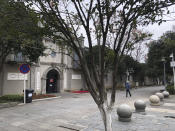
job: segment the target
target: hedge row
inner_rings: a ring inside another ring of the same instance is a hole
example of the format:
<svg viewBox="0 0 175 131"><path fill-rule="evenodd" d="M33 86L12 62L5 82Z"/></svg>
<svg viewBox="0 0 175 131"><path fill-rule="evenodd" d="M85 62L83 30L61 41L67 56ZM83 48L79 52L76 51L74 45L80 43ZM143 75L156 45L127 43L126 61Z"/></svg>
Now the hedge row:
<svg viewBox="0 0 175 131"><path fill-rule="evenodd" d="M22 102L24 97L21 95L3 95L5 96L1 96L0 99L0 100L5 101L19 102Z"/></svg>

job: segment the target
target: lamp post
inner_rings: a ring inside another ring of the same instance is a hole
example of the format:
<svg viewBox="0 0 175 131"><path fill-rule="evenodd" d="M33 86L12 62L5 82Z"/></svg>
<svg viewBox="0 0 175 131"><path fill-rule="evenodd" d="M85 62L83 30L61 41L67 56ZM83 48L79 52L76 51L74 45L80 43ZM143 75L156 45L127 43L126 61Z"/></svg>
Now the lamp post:
<svg viewBox="0 0 175 131"><path fill-rule="evenodd" d="M175 88L175 68L174 70L175 64L173 52L170 56L172 59L172 63L171 61L170 65L173 69L173 73L174 81L174 90Z"/></svg>
<svg viewBox="0 0 175 131"><path fill-rule="evenodd" d="M165 67L166 61L164 56L161 61L163 62L164 68L164 85L166 89L166 76Z"/></svg>
<svg viewBox="0 0 175 131"><path fill-rule="evenodd" d="M126 81L129 81L129 72L127 68L126 74L127 78L126 77Z"/></svg>
<svg viewBox="0 0 175 131"><path fill-rule="evenodd" d="M127 76L127 81L131 80L130 79L130 74L134 72L133 68L129 68L129 70L128 68L126 72Z"/></svg>

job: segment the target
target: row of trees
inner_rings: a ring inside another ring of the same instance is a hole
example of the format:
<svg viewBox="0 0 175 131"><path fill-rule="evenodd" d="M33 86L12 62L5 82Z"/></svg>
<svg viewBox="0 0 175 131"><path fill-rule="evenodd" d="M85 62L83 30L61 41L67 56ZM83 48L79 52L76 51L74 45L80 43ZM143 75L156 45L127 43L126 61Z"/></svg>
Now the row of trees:
<svg viewBox="0 0 175 131"><path fill-rule="evenodd" d="M126 80L127 73L127 69L128 70L132 69L132 74L134 81L137 81L141 83L144 82L145 73L145 69L146 64L143 63L143 64L139 62L133 57L129 54L125 54L120 58L120 62L119 62L117 74L118 75L118 79L121 83L122 82ZM110 47L106 47L105 50L104 60L105 62L105 72L106 74L110 72L114 68L113 66L114 52ZM99 48L102 48L97 45L95 46L93 46L94 60L95 65L98 66L99 66ZM86 58L89 68L91 67L90 65L92 60L90 58L90 54L86 53L87 54ZM133 48L133 50L129 49L129 52L135 51ZM86 48L85 51L87 50ZM145 38L147 38L146 36Z"/></svg>
<svg viewBox="0 0 175 131"><path fill-rule="evenodd" d="M170 62L172 59L170 58L170 54L175 54L175 31L169 31L165 33L156 41L153 41L149 43L148 48L149 46L148 58L146 62L147 64L147 75L152 78L156 81L157 80L163 80L163 63L162 58L165 58L165 62L167 78L169 77L167 76L171 76L173 75L172 68L170 66ZM169 81L168 78L167 80Z"/></svg>
<svg viewBox="0 0 175 131"><path fill-rule="evenodd" d="M133 68L134 72L132 74L134 78L134 80L140 82L141 85L143 81L144 83L144 78L147 77L151 79L156 84L160 84L160 82L164 82L164 63L165 61L166 74L166 78L167 82L169 82L173 75L173 71L171 66L170 68L170 62L172 61L172 57L171 59L170 56L172 53L175 54L175 31L171 30L173 31L168 31L163 34L158 40L152 41L147 44L148 48L148 52L146 61L144 62L146 63L140 63L133 59L132 57L128 56L123 56L123 57L119 65L119 72L118 74L122 76L127 74L125 74L125 73L128 68Z"/></svg>

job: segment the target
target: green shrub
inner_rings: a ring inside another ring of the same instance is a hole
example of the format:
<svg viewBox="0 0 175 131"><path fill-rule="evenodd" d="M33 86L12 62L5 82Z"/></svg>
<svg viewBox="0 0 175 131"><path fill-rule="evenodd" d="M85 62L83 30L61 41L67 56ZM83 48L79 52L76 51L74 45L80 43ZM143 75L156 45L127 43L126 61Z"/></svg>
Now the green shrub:
<svg viewBox="0 0 175 131"><path fill-rule="evenodd" d="M167 91L171 94L175 94L174 85L168 85L166 88Z"/></svg>
<svg viewBox="0 0 175 131"><path fill-rule="evenodd" d="M7 101L18 102L22 102L23 100L23 96L21 95L3 95L5 96L1 96L0 99L1 100Z"/></svg>

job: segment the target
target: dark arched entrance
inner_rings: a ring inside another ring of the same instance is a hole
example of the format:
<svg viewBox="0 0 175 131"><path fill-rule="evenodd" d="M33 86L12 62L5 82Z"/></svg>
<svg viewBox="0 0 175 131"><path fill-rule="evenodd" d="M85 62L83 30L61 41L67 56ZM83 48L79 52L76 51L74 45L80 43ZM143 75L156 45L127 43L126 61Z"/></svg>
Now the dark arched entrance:
<svg viewBox="0 0 175 131"><path fill-rule="evenodd" d="M46 93L55 93L59 92L59 78L60 80L59 76L60 78L58 71L54 69L50 70L47 74L46 87Z"/></svg>

